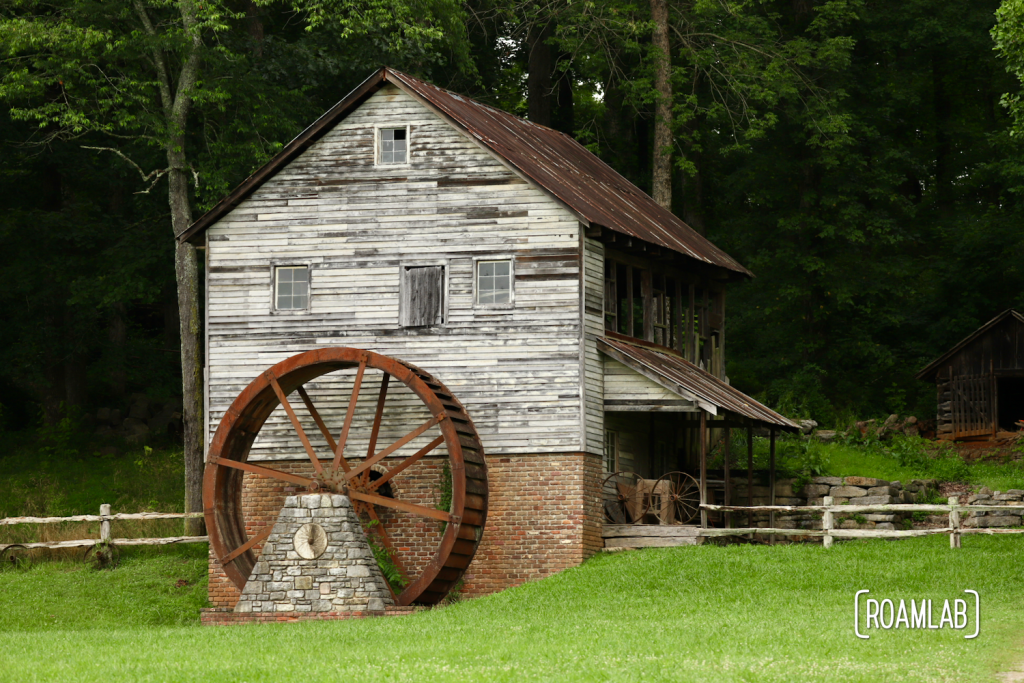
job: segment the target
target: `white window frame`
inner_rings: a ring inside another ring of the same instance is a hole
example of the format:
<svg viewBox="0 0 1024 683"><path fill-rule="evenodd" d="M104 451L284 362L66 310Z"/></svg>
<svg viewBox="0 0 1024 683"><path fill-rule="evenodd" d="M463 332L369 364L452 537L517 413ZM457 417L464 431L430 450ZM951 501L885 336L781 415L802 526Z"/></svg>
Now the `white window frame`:
<svg viewBox="0 0 1024 683"><path fill-rule="evenodd" d="M394 123L396 124L378 124L374 126L374 165L384 168L404 168L410 166L411 155L412 151L411 146L411 130L412 126L408 124ZM381 161L381 130L394 130L403 128L406 130L406 140L407 144L406 157L406 161L401 163L395 163L391 162L387 163Z"/></svg>
<svg viewBox="0 0 1024 683"><path fill-rule="evenodd" d="M282 261L275 261L270 264L270 285L271 293L270 310L272 314L286 315L305 314L311 310L313 295L312 287L313 271L312 263L308 262ZM305 308L292 308L284 309L278 308L278 300L277 277L279 268L300 268L304 266L307 270L307 303Z"/></svg>
<svg viewBox="0 0 1024 683"><path fill-rule="evenodd" d="M619 435L617 431L613 430L605 429L604 434L603 450L602 465L604 473L609 474L619 471ZM611 440L614 452L611 457L613 469L607 469L609 464L609 454L608 452L609 440Z"/></svg>
<svg viewBox="0 0 1024 683"><path fill-rule="evenodd" d="M443 328L447 326L449 319L451 268L448 260L426 260L424 261L404 261L400 263L399 282L399 316L398 325L400 329L418 330ZM442 323L426 326L407 326L403 324L404 311L402 309L402 303L405 299L406 279L406 273L409 268L440 266L444 268L443 286Z"/></svg>
<svg viewBox="0 0 1024 683"><path fill-rule="evenodd" d="M515 259L513 255L497 255L479 256L473 258L473 272L472 279L474 308L497 310L513 309L515 305ZM509 278L509 301L502 303L480 303L479 268L481 262L497 262L499 261L508 261L510 269Z"/></svg>

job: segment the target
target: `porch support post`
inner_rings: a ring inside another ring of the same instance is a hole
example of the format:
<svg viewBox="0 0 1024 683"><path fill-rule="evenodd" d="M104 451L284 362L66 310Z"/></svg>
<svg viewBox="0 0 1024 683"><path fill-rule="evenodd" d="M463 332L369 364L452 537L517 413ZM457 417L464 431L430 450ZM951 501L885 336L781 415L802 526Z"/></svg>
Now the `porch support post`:
<svg viewBox="0 0 1024 683"><path fill-rule="evenodd" d="M775 443L775 428L770 428L770 479L769 483L770 489L770 505L774 506L776 497L776 460L775 456L776 452ZM775 513L773 510L770 514L770 519L769 524L770 528L775 528ZM769 545L774 545L775 539L775 534L770 535Z"/></svg>
<svg viewBox="0 0 1024 683"><path fill-rule="evenodd" d="M724 469L724 505L727 506L731 505L731 489L730 466L730 454L731 428L724 428L724 436L725 440L723 453ZM724 517L724 526L731 529L731 513L726 511Z"/></svg>
<svg viewBox="0 0 1024 683"><path fill-rule="evenodd" d="M701 409L700 416L700 432L699 436L700 448L700 501L702 506L707 504L707 427L707 413ZM700 513L702 528L707 528L707 511L702 507Z"/></svg>
<svg viewBox="0 0 1024 683"><path fill-rule="evenodd" d="M747 431L747 503L748 507L753 507L753 426L748 426ZM748 511L747 516L747 527L752 529L752 513Z"/></svg>

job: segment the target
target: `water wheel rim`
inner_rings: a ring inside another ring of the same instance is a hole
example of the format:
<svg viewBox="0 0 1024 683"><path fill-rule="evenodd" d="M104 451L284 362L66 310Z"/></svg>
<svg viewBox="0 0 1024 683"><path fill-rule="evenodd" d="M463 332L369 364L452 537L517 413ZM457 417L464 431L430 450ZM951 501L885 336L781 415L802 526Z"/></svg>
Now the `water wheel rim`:
<svg viewBox="0 0 1024 683"><path fill-rule="evenodd" d="M221 562L221 568L236 587L243 588L256 562L251 546L259 537L248 538L241 506L242 470L219 466L222 459L245 463L253 443L270 415L281 404L276 391L289 395L307 382L332 372L361 367L379 370L400 381L424 403L433 416L443 416L436 424L444 440L452 474L452 500L449 511L453 521L447 525L433 557L424 567L420 575L396 596L396 604L407 605L417 602L433 604L441 600L461 577L479 546L486 520L487 504L487 483L482 444L468 413L452 392L433 376L410 363L365 350L345 347L333 347L307 351L284 360L260 374L239 394L225 412L210 443L203 483L204 512L211 549L216 559L233 558ZM471 469L478 493L474 495L474 505L467 508L467 469ZM427 382L437 386L446 398L443 402ZM453 552L458 542L460 553ZM467 455L474 461L467 464Z"/></svg>

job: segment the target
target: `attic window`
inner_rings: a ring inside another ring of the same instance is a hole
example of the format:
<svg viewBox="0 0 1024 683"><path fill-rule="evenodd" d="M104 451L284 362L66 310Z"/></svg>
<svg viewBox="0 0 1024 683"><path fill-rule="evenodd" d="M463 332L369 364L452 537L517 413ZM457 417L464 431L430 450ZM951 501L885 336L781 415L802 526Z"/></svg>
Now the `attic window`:
<svg viewBox="0 0 1024 683"><path fill-rule="evenodd" d="M379 129L379 149L378 158L380 164L403 164L407 162L408 150L408 127Z"/></svg>
<svg viewBox="0 0 1024 683"><path fill-rule="evenodd" d="M309 270L308 266L275 267L275 297L277 310L302 310L308 308L309 298Z"/></svg>

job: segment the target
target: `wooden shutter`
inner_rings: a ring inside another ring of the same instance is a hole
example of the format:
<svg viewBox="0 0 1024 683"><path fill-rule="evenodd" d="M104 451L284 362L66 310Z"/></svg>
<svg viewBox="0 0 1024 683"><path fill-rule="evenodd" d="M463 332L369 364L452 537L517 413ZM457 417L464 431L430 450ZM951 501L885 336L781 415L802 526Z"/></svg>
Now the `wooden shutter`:
<svg viewBox="0 0 1024 683"><path fill-rule="evenodd" d="M444 303L444 266L427 266L423 267L405 267L402 297L402 307L401 324L408 327L429 326L443 323Z"/></svg>

